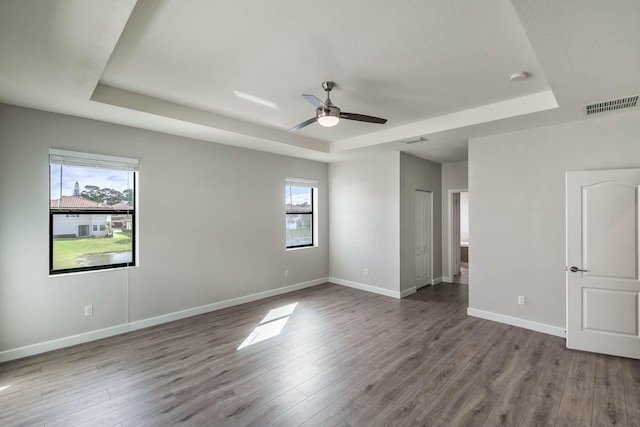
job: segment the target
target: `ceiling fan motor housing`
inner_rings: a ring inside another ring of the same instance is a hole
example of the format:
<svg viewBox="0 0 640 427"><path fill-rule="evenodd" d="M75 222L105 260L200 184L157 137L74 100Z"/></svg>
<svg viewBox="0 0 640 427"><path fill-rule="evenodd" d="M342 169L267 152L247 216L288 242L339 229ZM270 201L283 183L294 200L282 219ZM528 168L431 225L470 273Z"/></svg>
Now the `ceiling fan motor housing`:
<svg viewBox="0 0 640 427"><path fill-rule="evenodd" d="M321 107L316 109L316 117L318 118L328 116L340 117L340 110L338 107L332 106L327 106L330 108L325 108L327 109Z"/></svg>

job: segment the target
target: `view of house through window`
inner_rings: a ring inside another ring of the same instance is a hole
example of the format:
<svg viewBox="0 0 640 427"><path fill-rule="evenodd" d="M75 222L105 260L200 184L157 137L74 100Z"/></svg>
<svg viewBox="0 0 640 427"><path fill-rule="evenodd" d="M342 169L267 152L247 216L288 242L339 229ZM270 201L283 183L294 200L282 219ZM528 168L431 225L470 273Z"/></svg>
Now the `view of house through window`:
<svg viewBox="0 0 640 427"><path fill-rule="evenodd" d="M314 246L314 190L313 185L316 181L299 180L287 179L285 188L286 210L286 248L292 248L310 246Z"/></svg>
<svg viewBox="0 0 640 427"><path fill-rule="evenodd" d="M51 150L50 155L50 268L51 274L79 271L101 269L135 265L135 199L134 195L137 160Z"/></svg>

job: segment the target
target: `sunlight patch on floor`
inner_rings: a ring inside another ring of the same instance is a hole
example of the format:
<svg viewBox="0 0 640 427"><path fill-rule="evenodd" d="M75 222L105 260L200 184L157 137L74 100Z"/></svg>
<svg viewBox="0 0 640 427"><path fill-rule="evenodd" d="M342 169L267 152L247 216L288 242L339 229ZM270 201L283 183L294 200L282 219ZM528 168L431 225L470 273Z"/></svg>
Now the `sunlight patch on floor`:
<svg viewBox="0 0 640 427"><path fill-rule="evenodd" d="M298 302L270 310L268 314L263 318L259 325L255 327L247 337L237 349L238 350L279 335L282 331L290 316L294 311L298 303Z"/></svg>

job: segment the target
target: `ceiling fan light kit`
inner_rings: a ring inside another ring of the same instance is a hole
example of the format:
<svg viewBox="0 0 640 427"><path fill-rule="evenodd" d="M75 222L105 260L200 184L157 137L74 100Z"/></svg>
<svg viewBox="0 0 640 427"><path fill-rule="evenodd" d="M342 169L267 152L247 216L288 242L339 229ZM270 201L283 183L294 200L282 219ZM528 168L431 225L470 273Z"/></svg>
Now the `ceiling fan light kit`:
<svg viewBox="0 0 640 427"><path fill-rule="evenodd" d="M321 84L327 95L327 99L323 102L313 95L304 94L303 97L309 102L316 107L316 116L291 128L290 131L296 131L317 121L322 127L332 127L338 124L340 119L344 119L358 121L381 124L386 123L386 119L370 116L358 114L342 112L339 108L332 104L330 97L330 91L334 88L335 83L330 81L326 81Z"/></svg>
<svg viewBox="0 0 640 427"><path fill-rule="evenodd" d="M317 121L321 126L328 127L332 127L338 124L340 120L339 116L333 115L332 116L329 112L322 110L324 111L318 111L317 116Z"/></svg>

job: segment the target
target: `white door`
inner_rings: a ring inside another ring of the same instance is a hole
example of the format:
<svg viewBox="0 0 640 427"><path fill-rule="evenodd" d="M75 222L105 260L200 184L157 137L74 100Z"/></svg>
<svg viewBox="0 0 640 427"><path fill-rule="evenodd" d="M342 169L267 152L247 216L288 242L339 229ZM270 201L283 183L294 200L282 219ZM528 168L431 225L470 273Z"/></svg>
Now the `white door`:
<svg viewBox="0 0 640 427"><path fill-rule="evenodd" d="M582 350L640 359L640 284L638 274L639 199L640 169L625 170L570 172L566 173L567 246L567 347Z"/></svg>
<svg viewBox="0 0 640 427"><path fill-rule="evenodd" d="M432 196L431 192L415 190L415 239L416 261L416 289L427 285L432 284Z"/></svg>

